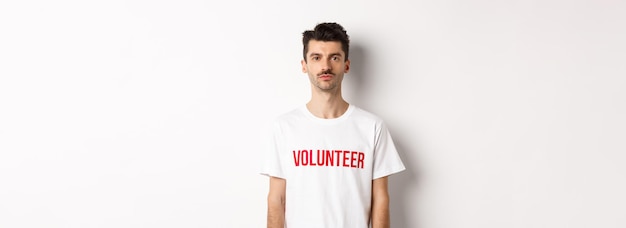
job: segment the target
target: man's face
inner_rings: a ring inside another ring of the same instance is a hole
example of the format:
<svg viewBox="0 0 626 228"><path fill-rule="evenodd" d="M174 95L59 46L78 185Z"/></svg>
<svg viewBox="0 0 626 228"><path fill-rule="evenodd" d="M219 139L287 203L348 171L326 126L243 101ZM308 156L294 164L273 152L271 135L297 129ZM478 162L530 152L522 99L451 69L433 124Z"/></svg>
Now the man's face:
<svg viewBox="0 0 626 228"><path fill-rule="evenodd" d="M315 87L323 91L333 91L341 87L342 78L345 73L348 73L350 62L345 59L345 53L343 52L341 43L337 41L326 41L310 40L308 46L308 51L306 54L306 61L302 59L302 71L308 74L311 84Z"/></svg>

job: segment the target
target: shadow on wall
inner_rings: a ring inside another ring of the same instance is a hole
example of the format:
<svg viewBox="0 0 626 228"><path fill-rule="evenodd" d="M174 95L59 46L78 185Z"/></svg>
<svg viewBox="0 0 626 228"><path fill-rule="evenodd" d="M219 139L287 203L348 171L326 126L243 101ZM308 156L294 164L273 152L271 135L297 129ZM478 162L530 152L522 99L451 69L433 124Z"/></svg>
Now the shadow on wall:
<svg viewBox="0 0 626 228"><path fill-rule="evenodd" d="M389 126L395 145L406 168L405 171L389 176L390 211L391 227L398 228L417 228L419 224L415 224L416 216L416 212L410 211L411 207L411 198L415 198L416 192L409 191L418 185L418 164L414 164L416 152L414 148L409 148L410 143L406 141L410 136L401 137L394 134L391 126ZM368 82L373 81L372 68L376 66L369 63L366 49L363 45L352 43L350 49L350 54L351 68L348 76L343 79L346 80L344 87L348 88L346 92L350 102L366 110L376 110L369 107L368 100L370 99L368 91L372 91Z"/></svg>
<svg viewBox="0 0 626 228"><path fill-rule="evenodd" d="M346 81L343 86L346 90L346 97L349 98L349 102L353 103L357 106L362 108L366 110L370 110L367 106L368 94L364 91L368 91L369 87L367 83L367 79L374 75L367 74L371 72L370 65L367 60L367 55L363 46L363 45L356 44L352 43L350 47L350 51L349 58L351 62L350 68L350 72L344 76L344 80Z"/></svg>
<svg viewBox="0 0 626 228"><path fill-rule="evenodd" d="M418 192L412 191L419 183L419 166L413 161L417 161L413 158L416 152L412 149L406 147L405 141L399 140L401 138L409 138L407 137L394 137L394 143L406 168L405 171L389 176L390 213L391 227L398 228L417 228L420 226L414 221L419 220L415 211L411 211L411 208L415 208L415 206L411 206L411 198L415 199Z"/></svg>

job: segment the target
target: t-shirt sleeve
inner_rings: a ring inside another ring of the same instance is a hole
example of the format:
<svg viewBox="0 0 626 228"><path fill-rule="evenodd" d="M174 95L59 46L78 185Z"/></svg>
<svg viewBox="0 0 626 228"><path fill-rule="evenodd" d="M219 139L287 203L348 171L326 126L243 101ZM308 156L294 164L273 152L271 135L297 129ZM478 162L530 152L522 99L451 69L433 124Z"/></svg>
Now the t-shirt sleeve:
<svg viewBox="0 0 626 228"><path fill-rule="evenodd" d="M381 122L379 128L377 132L377 136L375 146L374 156L373 179L384 177L405 170L405 167L402 162L397 151L390 134L385 124Z"/></svg>
<svg viewBox="0 0 626 228"><path fill-rule="evenodd" d="M283 172L281 159L279 151L280 151L280 129L277 123L273 123L271 128L271 132L267 138L266 142L265 151L262 161L260 174L273 177L286 178Z"/></svg>

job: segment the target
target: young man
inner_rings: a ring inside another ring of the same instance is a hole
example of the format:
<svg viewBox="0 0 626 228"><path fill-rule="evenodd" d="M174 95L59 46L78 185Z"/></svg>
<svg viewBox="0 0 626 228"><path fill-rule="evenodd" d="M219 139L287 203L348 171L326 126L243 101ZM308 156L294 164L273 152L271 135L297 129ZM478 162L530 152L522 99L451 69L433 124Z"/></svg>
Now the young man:
<svg viewBox="0 0 626 228"><path fill-rule="evenodd" d="M314 30L303 32L304 58L301 62L303 72L308 74L311 85L312 98L306 105L284 114L277 118L274 123L269 153L265 158L261 173L270 177L270 188L268 196L268 228L369 228L370 222L373 228L389 227L389 202L387 176L405 170L386 127L381 119L374 115L350 104L343 99L341 89L343 76L350 70L349 51L349 37L341 25L334 23L323 23L317 25Z"/></svg>

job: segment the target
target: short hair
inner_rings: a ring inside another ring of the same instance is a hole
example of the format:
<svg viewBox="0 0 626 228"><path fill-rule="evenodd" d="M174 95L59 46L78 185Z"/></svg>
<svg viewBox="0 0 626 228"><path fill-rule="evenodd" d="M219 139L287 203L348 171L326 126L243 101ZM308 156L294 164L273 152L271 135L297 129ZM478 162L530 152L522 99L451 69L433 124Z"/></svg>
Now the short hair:
<svg viewBox="0 0 626 228"><path fill-rule="evenodd" d="M349 37L347 33L343 27L337 23L331 22L317 24L314 30L308 30L303 33L303 40L302 38L303 46L303 57L306 62L306 55L308 51L308 45L310 40L325 41L338 41L341 43L342 49L345 54L345 60L348 60L349 50Z"/></svg>

